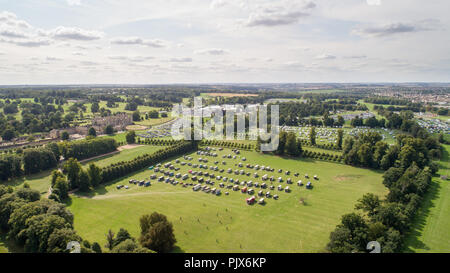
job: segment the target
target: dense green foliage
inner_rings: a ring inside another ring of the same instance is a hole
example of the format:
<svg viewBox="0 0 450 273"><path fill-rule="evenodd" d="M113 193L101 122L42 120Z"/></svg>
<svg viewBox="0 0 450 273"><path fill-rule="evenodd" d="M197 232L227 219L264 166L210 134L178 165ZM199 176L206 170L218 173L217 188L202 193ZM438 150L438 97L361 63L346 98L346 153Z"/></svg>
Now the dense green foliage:
<svg viewBox="0 0 450 273"><path fill-rule="evenodd" d="M173 248L176 242L175 236L173 230L173 225L167 219L165 215L155 212L150 215L143 215L140 219L141 235L139 239L142 246L160 253L165 253L170 252Z"/></svg>
<svg viewBox="0 0 450 273"><path fill-rule="evenodd" d="M430 185L433 172L429 166L431 162L429 156L430 148L439 148L438 140L431 138L422 139L404 135L397 136L397 144L389 147L386 143L382 142L380 136L375 133L366 133L354 138L348 138L344 145L345 163L350 164L385 169L383 184L388 188L389 192L385 200L380 200L378 196L371 194L364 195L357 203L356 208L364 214L351 213L343 216L341 222L331 234L327 249L332 252L366 252L367 242L376 241L380 243L383 252L396 252L401 249L404 236L408 230L424 195Z"/></svg>
<svg viewBox="0 0 450 273"><path fill-rule="evenodd" d="M84 140L68 142L63 142L58 144L60 148L61 152L65 159L74 158L80 160L100 155L115 151L118 146L117 142L111 138L100 138L96 139Z"/></svg>
<svg viewBox="0 0 450 273"><path fill-rule="evenodd" d="M68 242L73 241L83 242L73 229L73 215L64 205L48 199L40 199L39 192L25 188L21 188L14 191L5 187L0 184L0 222L2 230L7 233L8 238L13 241L17 246L22 247L27 252L38 252L42 253L53 252L67 252L66 247Z"/></svg>

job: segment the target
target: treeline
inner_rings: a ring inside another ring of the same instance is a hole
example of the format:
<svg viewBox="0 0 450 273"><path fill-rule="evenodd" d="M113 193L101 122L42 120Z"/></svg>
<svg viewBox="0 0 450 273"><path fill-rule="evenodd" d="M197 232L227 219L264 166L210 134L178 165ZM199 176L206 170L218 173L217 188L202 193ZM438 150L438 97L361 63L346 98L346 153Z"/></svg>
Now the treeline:
<svg viewBox="0 0 450 273"><path fill-rule="evenodd" d="M65 159L74 158L81 160L88 158L115 151L118 146L117 142L111 138L95 138L93 139L86 140L67 142L63 142L58 145L60 149L62 155Z"/></svg>
<svg viewBox="0 0 450 273"><path fill-rule="evenodd" d="M328 112L336 112L337 110L354 111L368 111L367 106L358 104L352 100L344 101L323 101L311 100L306 103L290 102L277 104L279 105L280 120L280 124L284 124L288 126L297 126L307 124L313 125L336 126L342 126L343 124L342 120L338 120L334 125L334 119L328 116ZM312 119L308 120L303 118L311 116L324 116L323 120Z"/></svg>
<svg viewBox="0 0 450 273"><path fill-rule="evenodd" d="M273 153L273 154L282 156L285 155L293 157L300 157L303 151L301 143L301 140L297 138L296 134L292 132L281 131L278 136L278 145L277 149ZM264 142L258 135L256 146L254 150L259 151L262 144L270 143L270 140Z"/></svg>
<svg viewBox="0 0 450 273"><path fill-rule="evenodd" d="M355 116L351 121L351 126L353 127L357 127L366 126L372 128L380 127L382 128L386 127L386 121L384 118L378 119L375 118L377 117L371 117L367 119L364 120L364 119L358 116Z"/></svg>
<svg viewBox="0 0 450 273"><path fill-rule="evenodd" d="M399 113L395 113L391 111L387 110L383 108L379 108L377 113L383 116L387 119L385 127L392 129L398 129L404 132L409 133L416 137L424 139L429 135L425 128L421 128L418 124L414 119L414 115L412 111L402 111Z"/></svg>
<svg viewBox="0 0 450 273"><path fill-rule="evenodd" d="M214 146L226 148L240 149L245 150L251 150L255 147L251 144L240 143L229 141L211 140L203 139L200 143L200 145L205 146Z"/></svg>
<svg viewBox="0 0 450 273"><path fill-rule="evenodd" d="M183 142L183 140L168 139L152 138L147 138L141 139L143 138L138 138L137 141L138 144L152 145L157 146L171 146Z"/></svg>
<svg viewBox="0 0 450 273"><path fill-rule="evenodd" d="M17 154L9 154L0 156L0 180L4 181L24 175L39 173L39 172L57 167L58 164L62 155L66 159L74 158L80 160L115 151L118 145L114 139L106 138L95 139L69 142L51 143L44 146L35 148L30 148L23 150L17 150Z"/></svg>
<svg viewBox="0 0 450 273"><path fill-rule="evenodd" d="M378 164L388 169L383 176L383 184L390 190L385 200L381 200L378 196L370 193L364 195L358 202L355 207L360 213L351 213L343 216L341 222L331 234L327 249L332 252L366 252L367 242L376 241L381 244L381 251L387 253L400 251L402 247L402 242L406 232L410 229L412 221L430 184L433 173L437 172L437 166L432 164L428 157L426 140L419 139L408 136L401 136L398 144L388 148L387 144L379 143L377 135L363 135L351 141L355 147L366 146L353 155L366 164ZM374 149L375 160L371 163L368 158L371 152L366 145L374 143L378 147ZM381 156L380 150L386 151L380 162L376 162Z"/></svg>
<svg viewBox="0 0 450 273"><path fill-rule="evenodd" d="M6 155L0 156L0 180L5 181L10 179L19 177L25 174L33 174L56 167L59 160L60 155L58 147L54 142L42 147L26 149L16 154Z"/></svg>
<svg viewBox="0 0 450 273"><path fill-rule="evenodd" d="M24 172L26 174L33 174L56 167L59 161L60 156L60 152L58 147L55 143L51 143L41 148L28 149L24 150L22 159Z"/></svg>
<svg viewBox="0 0 450 273"><path fill-rule="evenodd" d="M77 189L83 192L91 191L101 184L109 182L144 168L150 165L155 164L170 157L192 151L195 147L192 142L181 142L177 144L164 149L159 150L151 154L146 154L129 161L123 161L115 163L101 169L92 162L85 171L76 158L71 158L66 161L62 168L62 172L59 170L53 170L51 179L52 193L48 198L60 202L68 198L68 191Z"/></svg>
<svg viewBox="0 0 450 273"><path fill-rule="evenodd" d="M343 156L342 155L334 154L323 152L309 151L311 150L304 149L302 155L302 156L318 160L328 161L337 162L342 162L343 158Z"/></svg>
<svg viewBox="0 0 450 273"><path fill-rule="evenodd" d="M106 183L134 172L167 159L171 157L180 155L198 149L194 142L185 142L187 141L159 150L151 154L146 154L129 161L125 161L112 164L102 169L102 178L101 183Z"/></svg>
<svg viewBox="0 0 450 273"><path fill-rule="evenodd" d="M439 141L431 136L424 139L416 138L406 135L397 135L397 144L391 146L382 141L381 135L375 132L370 132L361 134L356 137L349 137L345 139L343 147L344 159L345 163L351 165L356 166L367 167L386 170L394 166L400 166L407 169L414 161L421 168L430 164L432 159L439 159L441 154Z"/></svg>
<svg viewBox="0 0 450 273"><path fill-rule="evenodd" d="M298 141L300 141L303 146L310 147L314 147L327 150L331 150L338 151L342 150L342 147L340 147L337 145L332 144L334 143L317 143L313 145L308 140L304 139L298 139ZM339 144L339 135L338 137L338 144Z"/></svg>
<svg viewBox="0 0 450 273"><path fill-rule="evenodd" d="M14 190L10 187L0 186L0 226L3 233L6 233L8 239L26 252L41 253L58 253L67 252L66 247L69 242L74 241L81 243L81 252L93 252L93 250L85 247L86 243L75 231L73 225L74 216L63 204L47 199L41 199L38 191L30 189L25 183L25 187ZM92 245L99 245L95 243Z"/></svg>
<svg viewBox="0 0 450 273"><path fill-rule="evenodd" d="M20 156L14 155L3 155L5 156L0 156L0 179L1 181L5 181L11 178L18 177L19 177L24 174L23 173L22 164L22 159Z"/></svg>

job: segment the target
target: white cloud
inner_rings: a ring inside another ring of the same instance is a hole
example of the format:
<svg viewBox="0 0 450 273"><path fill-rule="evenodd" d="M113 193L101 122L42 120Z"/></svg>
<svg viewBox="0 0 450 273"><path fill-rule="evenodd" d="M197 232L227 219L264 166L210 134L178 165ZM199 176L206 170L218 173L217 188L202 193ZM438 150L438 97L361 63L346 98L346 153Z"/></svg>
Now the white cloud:
<svg viewBox="0 0 450 273"><path fill-rule="evenodd" d="M214 0L212 1L211 2L210 7L211 9L215 9L220 8L226 5L228 3L224 0Z"/></svg>
<svg viewBox="0 0 450 273"><path fill-rule="evenodd" d="M296 23L302 18L307 17L311 15L310 10L315 8L316 4L312 2L306 2L301 5L297 5L293 6L289 5L276 5L266 6L255 12L251 13L249 17L245 23L245 25L250 27L257 26L265 26L270 27L283 25L287 25L291 24Z"/></svg>
<svg viewBox="0 0 450 273"><path fill-rule="evenodd" d="M82 28L60 26L48 31L46 30L34 27L22 20L19 20L14 13L4 11L0 13L0 42L12 44L25 47L34 47L47 46L53 44L57 40L69 40L88 41L100 39L103 35L101 32L81 29Z"/></svg>
<svg viewBox="0 0 450 273"><path fill-rule="evenodd" d="M162 48L167 46L167 44L165 41L158 39L147 40L137 37L118 37L120 38L115 38L111 40L112 45L113 44L122 45L142 45L150 47L158 48Z"/></svg>
<svg viewBox="0 0 450 273"><path fill-rule="evenodd" d="M198 50L194 52L195 54L206 55L224 55L229 53L229 51L224 49L216 48L210 48L206 49Z"/></svg>
<svg viewBox="0 0 450 273"><path fill-rule="evenodd" d="M376 37L387 36L404 33L412 33L416 32L433 30L437 28L438 21L434 20L424 20L424 21L413 23L394 23L375 26L371 26L358 28L353 30L352 33L361 36Z"/></svg>
<svg viewBox="0 0 450 273"><path fill-rule="evenodd" d="M37 47L50 45L52 42L49 40L44 38L40 38L20 39L6 39L0 38L0 42L12 44L19 46L28 47Z"/></svg>
<svg viewBox="0 0 450 273"><path fill-rule="evenodd" d="M12 28L5 26L0 26L0 36L11 38L28 38L29 36L25 33L17 29Z"/></svg>
<svg viewBox="0 0 450 273"><path fill-rule="evenodd" d="M56 39L63 40L73 40L86 41L97 40L103 37L104 34L102 32L80 29L82 28L72 27L68 27L60 26L48 32L47 35L48 35Z"/></svg>
<svg viewBox="0 0 450 273"><path fill-rule="evenodd" d="M114 56L108 56L109 59L114 60L124 61L133 62L133 63L136 62L138 63L147 61L152 60L155 58L151 56L128 56L120 55L116 55Z"/></svg>
<svg viewBox="0 0 450 273"><path fill-rule="evenodd" d="M62 61L63 59L55 57L46 57L46 60L49 61Z"/></svg>
<svg viewBox="0 0 450 273"><path fill-rule="evenodd" d="M367 0L367 4L373 6L377 6L381 5L381 0Z"/></svg>
<svg viewBox="0 0 450 273"><path fill-rule="evenodd" d="M81 5L81 0L67 0L67 4L71 6L77 6Z"/></svg>
<svg viewBox="0 0 450 273"><path fill-rule="evenodd" d="M187 58L171 58L170 57L169 62L191 62L194 60L191 58L185 57Z"/></svg>
<svg viewBox="0 0 450 273"><path fill-rule="evenodd" d="M322 54L317 56L314 58L321 60L329 60L336 59L336 56L328 54Z"/></svg>

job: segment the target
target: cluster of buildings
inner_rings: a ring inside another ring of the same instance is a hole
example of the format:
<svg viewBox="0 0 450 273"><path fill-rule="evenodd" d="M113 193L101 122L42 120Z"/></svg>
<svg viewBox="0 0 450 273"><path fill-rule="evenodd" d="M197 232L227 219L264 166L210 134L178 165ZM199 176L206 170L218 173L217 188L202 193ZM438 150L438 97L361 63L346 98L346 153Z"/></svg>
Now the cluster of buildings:
<svg viewBox="0 0 450 273"><path fill-rule="evenodd" d="M348 121L353 119L358 116L363 119L367 119L375 116L376 115L370 112L361 112L363 113L347 114L340 114L342 115L339 115L343 117L345 121ZM338 115L334 115L330 117L334 118L336 121L338 116Z"/></svg>
<svg viewBox="0 0 450 273"><path fill-rule="evenodd" d="M88 131L91 127L95 129L97 133L103 132L107 126L112 125L115 131L125 131L127 126L133 124L133 121L131 115L124 113L119 113L111 116L101 117L93 117L91 125L78 126L60 129L55 129L50 131L50 138L60 138L61 134L65 131L69 133L72 138L80 138L87 135Z"/></svg>
<svg viewBox="0 0 450 273"><path fill-rule="evenodd" d="M246 106L242 105L240 105L222 104L224 105L212 105L201 107L195 107L190 108L180 105L174 106L173 111L175 115L179 115L186 114L186 112L191 114L193 117L197 116L197 113L212 113L216 112L221 111L224 113L229 112L233 112L237 114L246 112L247 113L250 111L256 111L262 105L258 104L250 104Z"/></svg>
<svg viewBox="0 0 450 273"><path fill-rule="evenodd" d="M444 122L438 119L425 120L419 119L417 121L420 127L424 128L430 133L441 133L450 134L450 126L448 122Z"/></svg>
<svg viewBox="0 0 450 273"><path fill-rule="evenodd" d="M171 134L172 125L175 123L180 121L182 119L175 119L173 120L168 122L160 125L154 126L144 134L138 134L136 135L142 138L160 138L168 136L172 135Z"/></svg>
<svg viewBox="0 0 450 273"><path fill-rule="evenodd" d="M443 106L447 105L447 107L450 107L450 93L434 93L426 94L419 92L406 92L390 91L387 91L383 92L375 93L375 95L382 96L386 97L401 98L407 99L414 103L431 103Z"/></svg>

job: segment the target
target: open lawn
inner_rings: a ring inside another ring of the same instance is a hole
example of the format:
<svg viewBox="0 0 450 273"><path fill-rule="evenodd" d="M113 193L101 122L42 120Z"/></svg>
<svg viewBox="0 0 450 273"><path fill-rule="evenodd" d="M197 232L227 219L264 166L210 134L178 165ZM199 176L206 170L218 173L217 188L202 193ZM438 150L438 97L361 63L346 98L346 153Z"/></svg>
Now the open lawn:
<svg viewBox="0 0 450 273"><path fill-rule="evenodd" d="M186 188L152 180L152 186L147 188L129 184L129 179L147 179L155 172L151 170L141 171L100 187L87 196L72 195L67 205L75 217L75 229L85 239L105 245L105 235L110 228L115 232L120 228L127 228L134 238L139 236L139 218L144 214L149 214L155 211L165 214L174 226L175 233L178 243L175 252L323 252L331 232L339 222L342 215L353 211L355 202L365 193L372 192L384 196L388 190L383 186L380 172L338 164L305 159L293 160L245 151L240 154L248 159L244 163L267 165L275 168L275 172L267 172L275 177L282 176L285 180L290 176L295 183L289 185L293 192L287 193L271 189L271 193L280 195L279 201L268 197L266 205L246 205L245 200L249 195L223 188L221 196L193 191L191 187ZM220 156L232 152L226 148L216 159L208 156L208 166L214 165L214 161L226 161L226 167L219 163L219 168L235 168L240 159L224 159ZM314 186L310 191L295 184L300 178L306 183L305 173L319 176L319 181L311 179ZM214 174L247 181L251 180L261 182L260 178L225 173L214 172ZM175 164L181 174L187 173L192 167ZM291 170L291 175L279 174L276 169ZM130 189L115 189L118 184L129 185ZM192 163L198 164L198 155L194 153ZM255 169L239 168L254 173ZM268 186L272 183L276 186L281 183L268 181ZM260 177L267 171L259 170ZM295 177L294 172L299 172L301 177ZM305 198L305 203L300 203L300 198ZM225 190L231 192L228 196L224 194ZM287 186L286 182L281 182L282 187ZM217 180L214 187L219 187ZM261 188L254 188L257 193Z"/></svg>
<svg viewBox="0 0 450 273"><path fill-rule="evenodd" d="M94 163L99 167L104 167L108 165L122 161L128 161L145 154L150 154L165 147L161 146L141 145L143 146L138 146L132 149L128 149L120 151L120 153L113 154L108 156L104 156L90 161L83 162L86 166L90 164L90 163Z"/></svg>
<svg viewBox="0 0 450 273"><path fill-rule="evenodd" d="M440 163L440 168L439 175L433 178L431 185L428 192L424 198L423 203L421 208L416 216L411 233L407 238L405 251L410 252L441 252L450 253L450 180L441 180L440 176L445 175L450 176L449 156L450 150L450 145L444 145L445 149L445 153Z"/></svg>

